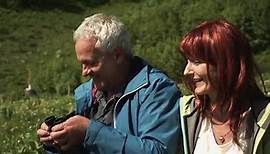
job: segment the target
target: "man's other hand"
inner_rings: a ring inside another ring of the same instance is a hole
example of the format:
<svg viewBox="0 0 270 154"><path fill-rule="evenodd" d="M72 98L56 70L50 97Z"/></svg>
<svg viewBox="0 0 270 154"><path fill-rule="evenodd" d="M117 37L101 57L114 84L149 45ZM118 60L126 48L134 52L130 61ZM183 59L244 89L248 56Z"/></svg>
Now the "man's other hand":
<svg viewBox="0 0 270 154"><path fill-rule="evenodd" d="M84 140L87 128L89 126L90 122L90 120L89 119L82 116L77 115L70 118L64 122L54 126L51 130L50 136L53 140L55 145L56 144L61 150L65 151L74 148L74 146L76 146L82 144Z"/></svg>

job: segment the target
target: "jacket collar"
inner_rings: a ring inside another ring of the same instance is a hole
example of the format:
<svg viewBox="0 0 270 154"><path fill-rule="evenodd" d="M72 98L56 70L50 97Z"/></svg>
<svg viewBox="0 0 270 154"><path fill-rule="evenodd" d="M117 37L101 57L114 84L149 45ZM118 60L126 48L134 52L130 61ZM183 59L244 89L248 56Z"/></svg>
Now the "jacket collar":
<svg viewBox="0 0 270 154"><path fill-rule="evenodd" d="M270 121L270 105L269 100L263 100L259 101L253 102L257 104L253 104L252 109L253 118L255 123L256 123L254 126L254 133L252 137L249 142L252 142L253 147L252 149L248 149L248 153L257 153L257 151L260 141L261 143L262 138L265 134L266 130L269 129Z"/></svg>
<svg viewBox="0 0 270 154"><path fill-rule="evenodd" d="M182 116L185 116L183 117L188 116L186 117L193 116L191 115L197 111L197 110L194 99L196 98L192 95L186 95L188 96L183 96L181 99L181 104L182 102L184 106L183 107L181 111Z"/></svg>
<svg viewBox="0 0 270 154"><path fill-rule="evenodd" d="M129 82L126 87L125 90L124 94L129 93L133 91L135 91L145 86L149 85L150 82L149 81L150 68L151 66L145 64L145 66L140 70L138 74L133 77Z"/></svg>
<svg viewBox="0 0 270 154"><path fill-rule="evenodd" d="M270 103L268 101L264 100L259 100L261 101L256 101L254 105L251 107L253 112L253 117L254 117L256 122L258 126L262 127L264 123L263 121L266 121L266 118L269 117L270 117L269 113L270 114L268 110L270 110ZM184 96L181 98L183 103L184 102L185 102L181 112L183 116L190 116L197 110L194 99L195 99L193 95L186 95L188 96Z"/></svg>
<svg viewBox="0 0 270 154"><path fill-rule="evenodd" d="M267 117L269 119L268 122L270 119L270 114L269 116L270 112L269 110L270 108L270 104L268 99L268 101L266 100L260 100L255 102L254 102L252 107L253 115L257 124L259 127L263 127L264 126L266 121L267 121Z"/></svg>

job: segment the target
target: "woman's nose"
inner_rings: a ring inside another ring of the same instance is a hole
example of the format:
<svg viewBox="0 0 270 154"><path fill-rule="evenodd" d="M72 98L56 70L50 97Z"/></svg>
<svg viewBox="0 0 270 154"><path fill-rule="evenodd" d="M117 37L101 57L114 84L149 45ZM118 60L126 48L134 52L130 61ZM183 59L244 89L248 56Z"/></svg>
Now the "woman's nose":
<svg viewBox="0 0 270 154"><path fill-rule="evenodd" d="M184 70L183 75L187 75L191 73L191 64L188 62L186 65Z"/></svg>

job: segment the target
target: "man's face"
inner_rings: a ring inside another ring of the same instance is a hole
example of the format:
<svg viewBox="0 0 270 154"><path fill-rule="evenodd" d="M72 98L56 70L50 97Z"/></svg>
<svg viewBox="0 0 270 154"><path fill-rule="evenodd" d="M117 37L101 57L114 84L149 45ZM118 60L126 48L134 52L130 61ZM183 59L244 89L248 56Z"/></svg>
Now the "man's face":
<svg viewBox="0 0 270 154"><path fill-rule="evenodd" d="M102 51L95 49L96 39L92 38L93 39L80 39L76 41L75 46L76 53L77 57L77 59L82 65L82 75L85 76L91 76L95 85L98 90L103 90L105 91L109 89L111 85L111 80L110 76L114 74L115 63L113 59L112 53Z"/></svg>

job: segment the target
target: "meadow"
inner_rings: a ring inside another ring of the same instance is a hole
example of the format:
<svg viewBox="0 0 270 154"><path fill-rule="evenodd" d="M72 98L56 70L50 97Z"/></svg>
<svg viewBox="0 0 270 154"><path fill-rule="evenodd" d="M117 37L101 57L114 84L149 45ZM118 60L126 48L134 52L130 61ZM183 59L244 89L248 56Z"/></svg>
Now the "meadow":
<svg viewBox="0 0 270 154"><path fill-rule="evenodd" d="M44 120L47 117L51 115L62 116L74 110L73 103L73 98L69 96L53 98L39 98L23 99L15 101L8 101L0 100L0 119L1 123L0 128L1 131L0 136L0 153L3 154L19 154L17 153L29 154L44 153L43 149L39 142L36 132L37 129Z"/></svg>
<svg viewBox="0 0 270 154"><path fill-rule="evenodd" d="M0 153L6 154L33 153L44 153L36 135L36 129L48 115L64 115L74 109L72 93L75 87L89 79L80 77L80 66L76 60L73 44L72 34L74 30L85 17L98 12L116 15L125 23L130 31L132 38L134 54L143 57L155 66L163 70L180 85L181 89L186 92L181 83L181 73L183 69L184 61L179 53L178 44L182 36L200 22L207 19L225 18L234 23L248 36L255 54L255 58L262 73L268 94L270 90L270 11L270 2L266 0L261 0L257 2L241 0L237 1L231 0L224 1L200 0L192 0L188 1L182 0L101 0L97 1L93 0L11 0L0 0L0 7L0 86ZM23 93L28 84L37 92L37 96L29 98Z"/></svg>

